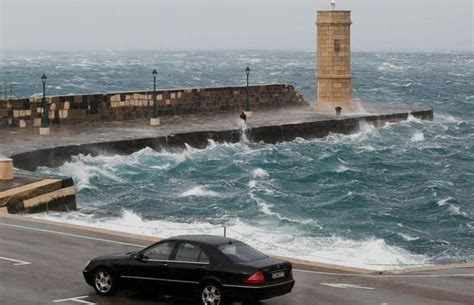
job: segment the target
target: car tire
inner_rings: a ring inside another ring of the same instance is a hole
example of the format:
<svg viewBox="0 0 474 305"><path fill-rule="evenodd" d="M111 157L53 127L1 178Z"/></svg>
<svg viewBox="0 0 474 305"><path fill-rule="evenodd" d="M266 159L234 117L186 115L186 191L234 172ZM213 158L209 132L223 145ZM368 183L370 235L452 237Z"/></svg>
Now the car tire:
<svg viewBox="0 0 474 305"><path fill-rule="evenodd" d="M200 286L198 298L199 300L199 304L206 305L224 305L224 299L222 287L217 283L213 281L207 281L200 285Z"/></svg>
<svg viewBox="0 0 474 305"><path fill-rule="evenodd" d="M111 296L116 292L117 288L116 278L110 269L104 268L99 268L94 272L93 279L93 286L97 293L102 296Z"/></svg>

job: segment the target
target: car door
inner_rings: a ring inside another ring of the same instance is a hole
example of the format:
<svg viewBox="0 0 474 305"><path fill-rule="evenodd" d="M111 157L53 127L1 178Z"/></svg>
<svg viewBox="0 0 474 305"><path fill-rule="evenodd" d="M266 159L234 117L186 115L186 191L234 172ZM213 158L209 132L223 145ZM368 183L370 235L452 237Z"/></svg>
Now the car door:
<svg viewBox="0 0 474 305"><path fill-rule="evenodd" d="M142 288L156 289L160 291L166 292L170 290L170 278L169 259L174 254L176 242L172 241L165 241L153 245L141 251L139 255L136 256L134 264L128 268L128 274L121 277L130 280L134 280Z"/></svg>
<svg viewBox="0 0 474 305"><path fill-rule="evenodd" d="M198 287L200 281L208 275L210 271L210 262L208 254L196 243L186 242L178 242L176 249L172 258L169 263L170 279L174 284L172 288L174 293L189 295Z"/></svg>

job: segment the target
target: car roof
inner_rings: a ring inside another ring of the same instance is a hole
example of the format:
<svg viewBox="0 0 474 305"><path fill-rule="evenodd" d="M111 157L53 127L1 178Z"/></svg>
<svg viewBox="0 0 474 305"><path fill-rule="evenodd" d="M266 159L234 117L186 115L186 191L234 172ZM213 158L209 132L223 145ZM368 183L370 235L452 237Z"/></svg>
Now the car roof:
<svg viewBox="0 0 474 305"><path fill-rule="evenodd" d="M227 243L231 243L240 242L240 241L230 238L216 235L183 235L179 236L174 236L176 237L167 238L167 240L180 241L184 241L195 242L203 244L212 245L214 246L223 244Z"/></svg>

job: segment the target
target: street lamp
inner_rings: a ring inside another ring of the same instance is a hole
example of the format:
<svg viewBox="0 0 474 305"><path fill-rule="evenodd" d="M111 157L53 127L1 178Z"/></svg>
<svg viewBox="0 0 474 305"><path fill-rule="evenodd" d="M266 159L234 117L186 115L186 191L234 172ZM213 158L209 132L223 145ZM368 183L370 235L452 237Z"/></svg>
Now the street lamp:
<svg viewBox="0 0 474 305"><path fill-rule="evenodd" d="M43 95L41 103L42 112L41 119L40 135L45 135L49 134L48 118L46 100L45 92L47 77L44 73L41 77L42 84L43 88Z"/></svg>
<svg viewBox="0 0 474 305"><path fill-rule="evenodd" d="M245 110L246 112L250 112L250 107L249 90L249 77L251 69L248 66L245 70L247 78L247 96Z"/></svg>
<svg viewBox="0 0 474 305"><path fill-rule="evenodd" d="M152 117L150 120L150 125L155 126L160 125L160 121L158 117L157 108L156 88L156 78L158 73L157 72L155 68L152 72L154 85L153 96L153 106Z"/></svg>

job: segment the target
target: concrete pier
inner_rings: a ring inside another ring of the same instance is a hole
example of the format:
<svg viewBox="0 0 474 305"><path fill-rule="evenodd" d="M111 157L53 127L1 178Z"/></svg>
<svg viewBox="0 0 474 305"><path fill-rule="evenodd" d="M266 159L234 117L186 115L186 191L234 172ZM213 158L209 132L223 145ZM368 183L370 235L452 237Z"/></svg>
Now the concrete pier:
<svg viewBox="0 0 474 305"><path fill-rule="evenodd" d="M52 177L41 175L26 171L16 170L14 178L7 181L0 181L0 212L13 214L24 213L29 213L53 211L67 211L76 209L75 190L72 178L66 177Z"/></svg>
<svg viewBox="0 0 474 305"><path fill-rule="evenodd" d="M14 161L15 167L27 170L34 170L39 166L60 166L74 155L85 154L97 155L102 153L111 154L129 154L146 147L150 147L157 150L185 148L185 143L197 148L205 148L211 139L217 142L238 142L242 140L243 123L239 116L241 112L231 112L204 116L198 115L172 119L162 118L162 126L150 126L148 120L141 120L121 122L98 123L94 124L88 123L57 127L52 127L51 132L55 137L39 137L33 129L16 129L16 133L10 135L8 129L0 129L0 137L11 139L0 146L0 154L11 156ZM325 137L330 133L350 134L359 131L359 122L363 121L378 127L390 122L399 122L407 119L409 115L422 119L432 119L433 113L431 109L411 108L407 106L389 107L366 107L370 112L363 115L341 116L318 114L309 105L287 108L254 110L252 119L248 121L245 131L247 139L254 142L276 143L293 140L298 137L309 139Z"/></svg>

